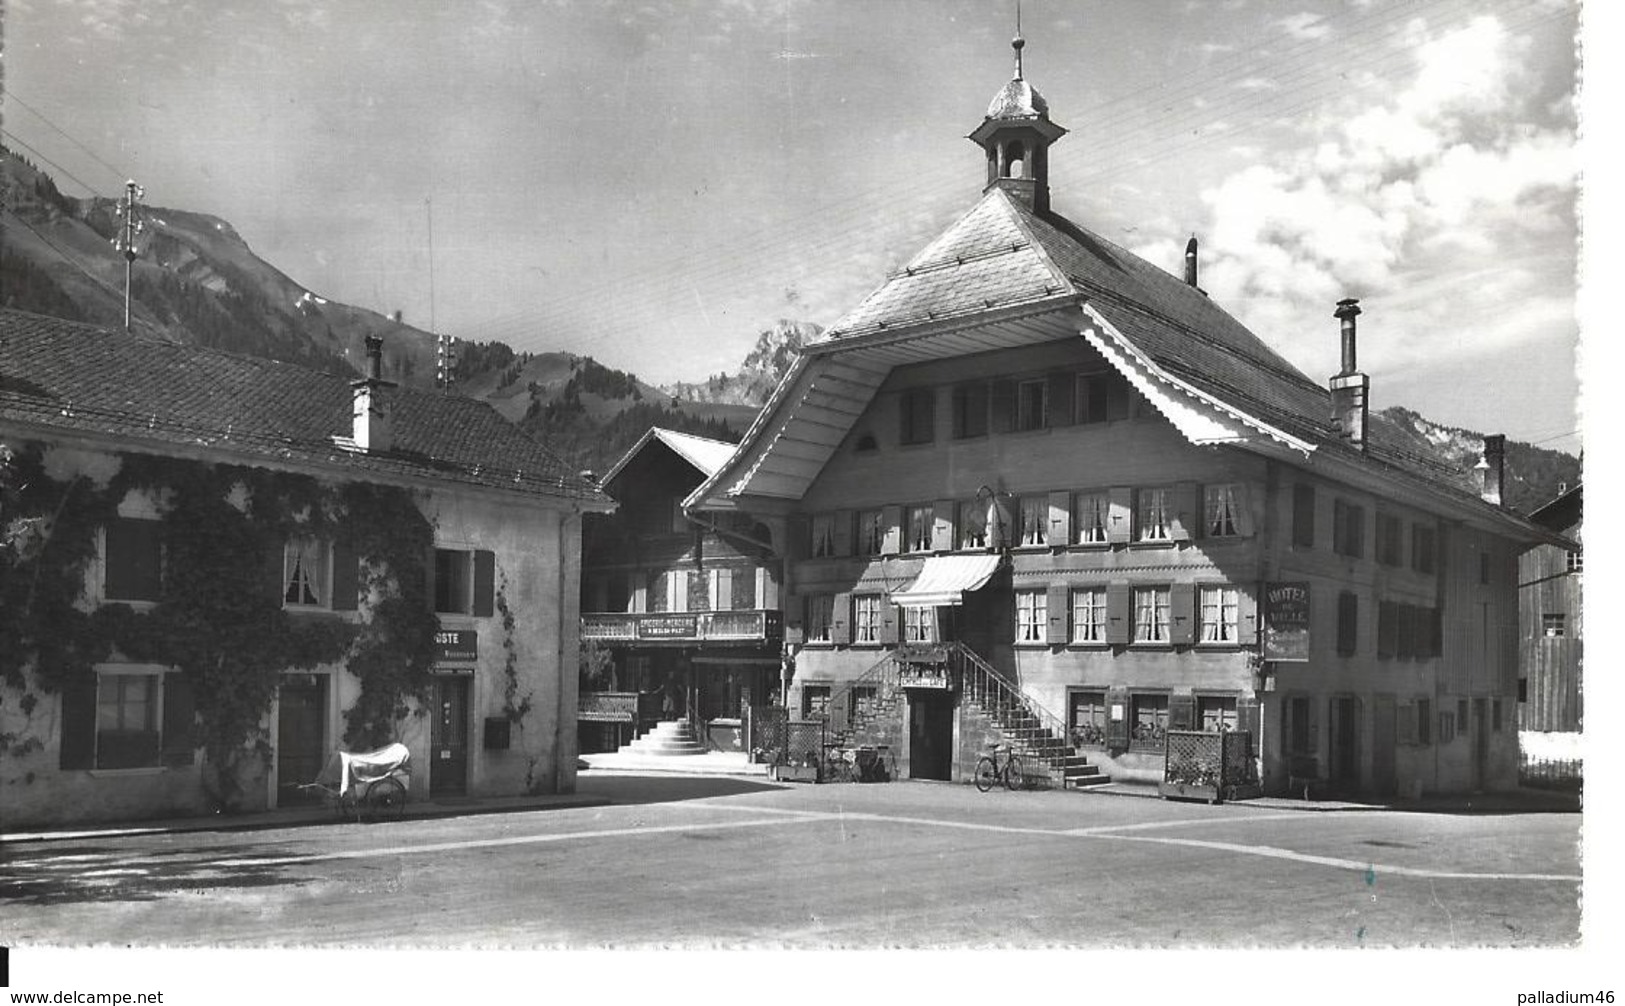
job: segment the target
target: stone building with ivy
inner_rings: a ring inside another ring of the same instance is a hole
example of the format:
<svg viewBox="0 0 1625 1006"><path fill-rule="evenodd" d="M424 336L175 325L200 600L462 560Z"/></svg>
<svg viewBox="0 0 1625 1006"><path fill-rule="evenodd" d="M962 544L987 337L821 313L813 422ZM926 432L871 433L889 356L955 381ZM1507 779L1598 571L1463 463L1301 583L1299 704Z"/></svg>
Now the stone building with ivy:
<svg viewBox="0 0 1625 1006"><path fill-rule="evenodd" d="M368 338L368 376L354 381L304 367L105 331L94 326L0 310L0 507L0 794L7 828L218 811L251 811L301 802L330 752L404 743L412 755L411 797L569 792L574 785L581 515L612 510L613 502L484 403L387 381L381 339Z"/></svg>

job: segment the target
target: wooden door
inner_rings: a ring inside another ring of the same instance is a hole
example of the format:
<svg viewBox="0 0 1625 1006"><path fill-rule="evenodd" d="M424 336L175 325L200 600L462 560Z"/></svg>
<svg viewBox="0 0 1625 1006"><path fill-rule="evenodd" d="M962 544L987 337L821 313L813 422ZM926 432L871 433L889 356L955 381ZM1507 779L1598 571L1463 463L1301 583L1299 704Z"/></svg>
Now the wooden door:
<svg viewBox="0 0 1625 1006"><path fill-rule="evenodd" d="M1472 746L1473 750L1472 769L1472 787L1474 791L1483 790L1487 774L1489 729L1486 699L1476 697L1472 702Z"/></svg>
<svg viewBox="0 0 1625 1006"><path fill-rule="evenodd" d="M1397 791L1396 762L1397 716L1395 696L1389 695L1377 695L1373 697L1372 780L1373 791L1376 796L1387 797L1394 795Z"/></svg>
<svg viewBox="0 0 1625 1006"><path fill-rule="evenodd" d="M429 792L431 796L459 796L467 793L469 720L468 707L469 678L465 676L443 676L435 679L435 704L431 726L430 776Z"/></svg>
<svg viewBox="0 0 1625 1006"><path fill-rule="evenodd" d="M953 736L953 696L926 692L911 692L909 699L910 720L908 761L910 778L921 779L947 780L951 779Z"/></svg>
<svg viewBox="0 0 1625 1006"><path fill-rule="evenodd" d="M322 798L319 792L298 788L314 781L329 754L326 733L327 675L309 674L283 675L279 690L277 737L277 806L289 806L317 802Z"/></svg>
<svg viewBox="0 0 1625 1006"><path fill-rule="evenodd" d="M1330 699L1330 741L1328 778L1333 788L1341 792L1353 792L1359 789L1360 752L1359 748L1357 700L1350 696Z"/></svg>

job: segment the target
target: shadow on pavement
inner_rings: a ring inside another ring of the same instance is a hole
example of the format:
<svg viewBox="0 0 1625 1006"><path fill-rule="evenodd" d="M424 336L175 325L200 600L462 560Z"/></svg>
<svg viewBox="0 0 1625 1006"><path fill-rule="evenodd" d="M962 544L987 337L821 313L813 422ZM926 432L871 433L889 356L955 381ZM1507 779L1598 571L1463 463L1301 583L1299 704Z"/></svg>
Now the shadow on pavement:
<svg viewBox="0 0 1625 1006"><path fill-rule="evenodd" d="M37 854L11 855L0 867L0 904L43 905L154 901L166 894L183 891L201 894L220 889L289 886L305 882L289 874L291 853L283 847L264 845L221 845L134 853L94 846L42 849Z"/></svg>
<svg viewBox="0 0 1625 1006"><path fill-rule="evenodd" d="M589 771L580 773L577 778L577 793L606 798L617 804L642 804L672 802L775 791L785 788L780 785L739 777L659 775L596 775Z"/></svg>

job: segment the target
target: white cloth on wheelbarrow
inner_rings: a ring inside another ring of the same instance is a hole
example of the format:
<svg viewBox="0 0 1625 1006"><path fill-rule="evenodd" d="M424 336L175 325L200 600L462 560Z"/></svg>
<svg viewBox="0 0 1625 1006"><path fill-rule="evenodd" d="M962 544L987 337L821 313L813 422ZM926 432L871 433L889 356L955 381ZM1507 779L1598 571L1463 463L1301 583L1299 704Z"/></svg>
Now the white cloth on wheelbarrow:
<svg viewBox="0 0 1625 1006"><path fill-rule="evenodd" d="M372 752L354 752L334 751L317 777L316 782L343 793L385 777L406 771L409 758L409 750L405 745L397 742Z"/></svg>

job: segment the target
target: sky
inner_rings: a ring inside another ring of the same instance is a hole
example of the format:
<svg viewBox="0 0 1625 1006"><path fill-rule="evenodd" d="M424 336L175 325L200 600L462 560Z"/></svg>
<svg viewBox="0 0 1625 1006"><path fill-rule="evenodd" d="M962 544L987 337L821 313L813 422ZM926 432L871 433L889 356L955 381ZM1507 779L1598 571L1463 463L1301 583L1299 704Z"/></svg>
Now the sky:
<svg viewBox="0 0 1625 1006"><path fill-rule="evenodd" d="M571 349L660 384L736 369L759 332L781 317L830 324L977 200L985 179L981 151L966 139L1011 71L1014 0L716 0L329 3L282 0L9 0L5 25L5 141L51 171L66 192L115 196L127 175L144 184L148 202L226 217L258 253L312 291L473 340L499 339L520 350ZM1337 370L1337 299L1362 299L1360 365L1371 375L1373 406L1406 405L1436 420L1578 452L1576 5L1560 0L1024 0L1025 72L1069 132L1050 152L1054 209L1176 273L1189 235L1202 242L1202 286L1292 363L1319 381Z"/></svg>

